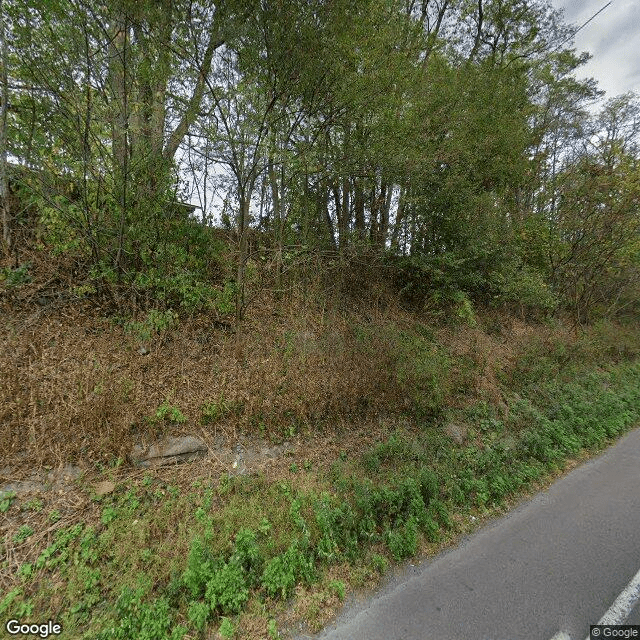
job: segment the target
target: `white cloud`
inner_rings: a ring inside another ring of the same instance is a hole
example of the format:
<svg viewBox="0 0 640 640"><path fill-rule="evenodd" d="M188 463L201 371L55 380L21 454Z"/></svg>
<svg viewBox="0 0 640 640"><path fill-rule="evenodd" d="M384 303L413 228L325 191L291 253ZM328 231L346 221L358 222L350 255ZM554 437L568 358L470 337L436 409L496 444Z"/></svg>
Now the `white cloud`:
<svg viewBox="0 0 640 640"><path fill-rule="evenodd" d="M640 2L636 0L613 0L612 4L607 7L575 36L575 45L578 51L589 51L593 58L576 73L580 77L595 77L601 88L605 90L608 98L629 91L640 92L640 58L637 53L640 49ZM606 5L606 0L552 0L555 8L564 9L566 21L578 27Z"/></svg>

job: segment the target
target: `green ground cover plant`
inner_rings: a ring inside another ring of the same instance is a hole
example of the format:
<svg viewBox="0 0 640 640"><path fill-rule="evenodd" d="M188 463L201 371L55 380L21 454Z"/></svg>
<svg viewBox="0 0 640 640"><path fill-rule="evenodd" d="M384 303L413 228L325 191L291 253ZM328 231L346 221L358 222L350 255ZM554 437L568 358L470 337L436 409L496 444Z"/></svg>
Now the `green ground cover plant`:
<svg viewBox="0 0 640 640"><path fill-rule="evenodd" d="M136 487L122 487L98 500L101 511L99 527L80 524L60 528L49 545L42 548L33 562L25 562L18 571L22 585L5 594L0 605L6 615L62 615L68 638L181 638L188 634L200 637L207 629L218 628L221 637L236 637L244 613L260 602L263 609L277 614L299 588L317 589L333 566L369 567L373 574L384 573L390 561L402 561L459 530L461 514L489 513L559 470L568 458L601 448L640 420L640 362L622 362L597 371L574 370L574 374L545 381L524 381L509 401L509 417L499 416L491 405L481 403L464 411L471 425L467 444L453 445L432 422L419 429L394 429L385 440L356 457L338 455L332 467L319 475L313 489L288 482L269 483L262 477L223 478L215 485L194 482L188 495L169 485L160 489L148 473ZM173 553L171 562L166 563L167 551L154 531L161 531L172 522L182 522L177 543L185 555ZM347 587L341 580L329 580L321 591L342 601ZM37 532L24 524L13 537L13 544L24 543ZM51 611L51 597L57 589L57 610ZM316 617L324 596L313 605ZM291 477L303 479L306 475L296 472Z"/></svg>

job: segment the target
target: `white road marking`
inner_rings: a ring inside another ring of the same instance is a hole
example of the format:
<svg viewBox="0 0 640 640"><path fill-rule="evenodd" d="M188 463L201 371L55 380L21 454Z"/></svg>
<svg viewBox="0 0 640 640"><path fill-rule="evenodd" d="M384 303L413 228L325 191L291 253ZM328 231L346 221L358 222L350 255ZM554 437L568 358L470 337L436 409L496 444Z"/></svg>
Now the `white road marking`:
<svg viewBox="0 0 640 640"><path fill-rule="evenodd" d="M640 569L597 623L597 625L621 625L628 617L633 609L640 599ZM550 640L572 640L565 631L560 631ZM586 640L590 640L590 636L587 636Z"/></svg>
<svg viewBox="0 0 640 640"><path fill-rule="evenodd" d="M599 625L622 625L640 599L640 570L639 570L611 606L597 623ZM586 640L590 640L588 635Z"/></svg>

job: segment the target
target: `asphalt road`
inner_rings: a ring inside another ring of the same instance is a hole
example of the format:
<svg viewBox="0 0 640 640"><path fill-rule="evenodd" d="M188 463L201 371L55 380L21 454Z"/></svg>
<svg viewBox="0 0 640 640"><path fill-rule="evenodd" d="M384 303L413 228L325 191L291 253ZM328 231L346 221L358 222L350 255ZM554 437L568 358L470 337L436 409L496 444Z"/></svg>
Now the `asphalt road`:
<svg viewBox="0 0 640 640"><path fill-rule="evenodd" d="M640 429L636 429L601 455L577 468L531 500L462 541L459 546L415 567L410 566L372 598L348 605L336 622L319 635L315 640L549 640L561 631L572 640L583 640L588 637L590 624L596 624L640 568ZM625 624L640 624L640 605L636 605Z"/></svg>

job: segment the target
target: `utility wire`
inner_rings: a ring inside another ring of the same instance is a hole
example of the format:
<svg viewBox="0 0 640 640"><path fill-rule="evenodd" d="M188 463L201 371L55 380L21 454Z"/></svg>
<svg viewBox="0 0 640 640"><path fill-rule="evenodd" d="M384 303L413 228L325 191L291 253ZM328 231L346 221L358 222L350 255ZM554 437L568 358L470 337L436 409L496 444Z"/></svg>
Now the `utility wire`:
<svg viewBox="0 0 640 640"><path fill-rule="evenodd" d="M611 0L594 14L576 30L570 35L561 42L557 46L550 50L550 52L554 52L561 47L567 42L575 37L575 35L579 32L593 20L609 6L613 4L613 0Z"/></svg>
<svg viewBox="0 0 640 640"><path fill-rule="evenodd" d="M586 26L608 7L613 4L614 0L610 0L587 20L574 31L558 44L554 48L549 48L552 45L541 43L536 47L529 51L516 57L517 58L527 58L532 55L536 55L544 52L553 53L565 44L574 38L576 34L582 30ZM509 66L513 60L513 59L506 64Z"/></svg>

